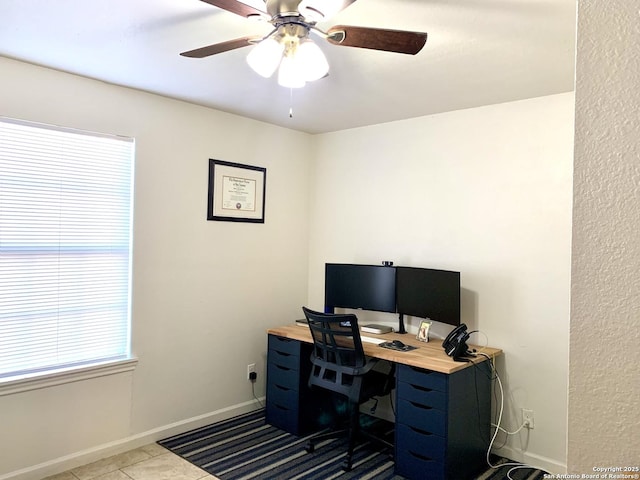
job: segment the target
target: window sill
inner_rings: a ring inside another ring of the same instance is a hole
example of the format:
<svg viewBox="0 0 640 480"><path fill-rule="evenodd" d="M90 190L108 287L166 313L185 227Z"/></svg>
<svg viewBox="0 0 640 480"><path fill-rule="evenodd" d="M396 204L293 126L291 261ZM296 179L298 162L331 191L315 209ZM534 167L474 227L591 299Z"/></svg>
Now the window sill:
<svg viewBox="0 0 640 480"><path fill-rule="evenodd" d="M132 371L134 370L138 362L137 358L129 358L127 359L107 362L85 366L58 370L45 373L26 376L10 377L4 379L0 379L0 396L4 396L39 389L110 375Z"/></svg>

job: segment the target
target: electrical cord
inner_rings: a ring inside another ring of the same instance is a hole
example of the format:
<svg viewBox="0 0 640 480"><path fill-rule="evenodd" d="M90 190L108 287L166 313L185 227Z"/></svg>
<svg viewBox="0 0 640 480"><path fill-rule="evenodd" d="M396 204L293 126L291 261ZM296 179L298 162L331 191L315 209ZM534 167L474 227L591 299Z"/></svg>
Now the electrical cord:
<svg viewBox="0 0 640 480"><path fill-rule="evenodd" d="M494 424L491 425L501 431L508 435L514 435L519 433L527 424L527 422L523 422L521 426L516 430L514 432L510 432L507 430L503 428L498 425Z"/></svg>
<svg viewBox="0 0 640 480"><path fill-rule="evenodd" d="M478 433L483 442L488 443L489 439L485 437L482 419L481 417L480 404L481 404L479 395L478 380L478 371L492 382L493 378L491 374L487 374L486 369L482 368L482 363L478 363L471 358L465 358L465 361L473 365L474 375L475 394L476 398L476 403L478 407L477 412L477 419ZM476 357L475 353L466 352L469 356Z"/></svg>
<svg viewBox="0 0 640 480"><path fill-rule="evenodd" d="M499 403L499 396L498 385L497 381L493 381L492 385L492 389L493 405L498 405ZM508 436L504 436L504 441L499 445L495 445L494 443L493 447L497 450L501 449L507 444L508 440Z"/></svg>
<svg viewBox="0 0 640 480"><path fill-rule="evenodd" d="M506 467L512 467L506 474L507 479L513 480L510 474L515 470L525 468L542 470L541 471L548 474L544 469L536 467L520 462L508 462L497 465L492 464L490 458L490 453L496 439L498 433L502 428L500 427L504 410L504 392L502 383L493 362L493 358L484 353L477 353L487 358L490 362L491 368L494 373L494 377L500 389L500 404L497 422L494 426L496 427L488 447L486 455L486 460L489 467L495 469ZM518 431L525 425L523 424Z"/></svg>
<svg viewBox="0 0 640 480"><path fill-rule="evenodd" d="M485 339L485 344L481 346L480 350L477 352L473 352L477 355L483 353L484 351L488 346L489 340L487 334L479 330L474 330L467 333L470 335L476 333L483 335Z"/></svg>
<svg viewBox="0 0 640 480"><path fill-rule="evenodd" d="M261 401L257 396L255 392L255 380L253 380L251 381L252 389L252 394L255 400L257 401L261 408L264 408L264 404Z"/></svg>
<svg viewBox="0 0 640 480"><path fill-rule="evenodd" d="M391 391L389 394L389 401L390 405L393 415L394 418L396 418L396 413L395 406L393 400L394 395L391 395Z"/></svg>

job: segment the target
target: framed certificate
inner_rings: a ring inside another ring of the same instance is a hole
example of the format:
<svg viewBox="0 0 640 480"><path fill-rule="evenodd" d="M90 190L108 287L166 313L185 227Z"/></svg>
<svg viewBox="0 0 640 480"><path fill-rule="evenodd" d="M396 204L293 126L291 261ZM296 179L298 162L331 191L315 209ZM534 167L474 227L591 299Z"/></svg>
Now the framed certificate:
<svg viewBox="0 0 640 480"><path fill-rule="evenodd" d="M266 168L211 159L209 159L209 174L207 220L258 223L264 223L265 201Z"/></svg>

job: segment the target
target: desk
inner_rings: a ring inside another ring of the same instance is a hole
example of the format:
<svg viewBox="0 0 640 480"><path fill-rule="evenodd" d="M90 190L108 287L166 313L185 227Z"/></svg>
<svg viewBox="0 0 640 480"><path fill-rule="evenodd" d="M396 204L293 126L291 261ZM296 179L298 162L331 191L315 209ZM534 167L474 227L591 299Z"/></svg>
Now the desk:
<svg viewBox="0 0 640 480"><path fill-rule="evenodd" d="M396 363L396 385L394 403L396 410L395 449L395 468L397 473L410 479L423 479L462 480L469 478L486 468L485 457L490 437L491 395L491 370L485 357L475 358L474 363L456 362L445 354L440 341L420 342L412 335L391 333L380 335L365 333L366 337L377 337L385 341L397 339L417 349L405 352L386 349L375 344L362 342L366 355ZM321 427L318 421L327 407L320 394L311 394L307 386L311 364L309 358L313 346L309 328L293 324L268 330L267 393L266 419L268 423L296 435L304 435ZM471 346L493 358L502 353L501 349Z"/></svg>

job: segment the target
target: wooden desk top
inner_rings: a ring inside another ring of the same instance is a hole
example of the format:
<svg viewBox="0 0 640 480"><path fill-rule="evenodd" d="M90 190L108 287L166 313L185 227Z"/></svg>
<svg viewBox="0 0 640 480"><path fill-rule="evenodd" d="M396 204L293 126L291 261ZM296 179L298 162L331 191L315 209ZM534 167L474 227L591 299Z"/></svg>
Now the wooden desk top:
<svg viewBox="0 0 640 480"><path fill-rule="evenodd" d="M429 342L419 342L413 334L406 334L390 333L379 335L367 332L362 335L368 337L378 338L386 342L397 339L407 344L418 348L406 352L393 350L381 347L379 345L363 341L363 347L366 355L390 361L448 374L464 369L472 365L470 362L456 362L444 353L441 340L434 339ZM308 327L294 324L268 329L267 333L308 343L312 343L311 334ZM492 358L502 354L502 350L494 348L469 345L471 349L474 348ZM480 355L474 359L474 362L487 361L486 357Z"/></svg>

